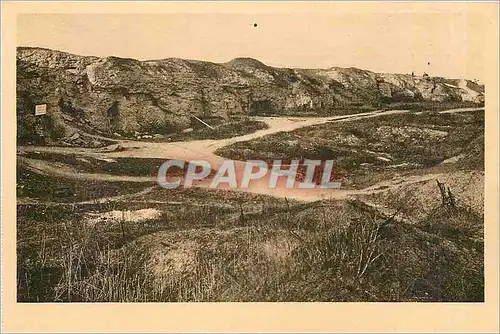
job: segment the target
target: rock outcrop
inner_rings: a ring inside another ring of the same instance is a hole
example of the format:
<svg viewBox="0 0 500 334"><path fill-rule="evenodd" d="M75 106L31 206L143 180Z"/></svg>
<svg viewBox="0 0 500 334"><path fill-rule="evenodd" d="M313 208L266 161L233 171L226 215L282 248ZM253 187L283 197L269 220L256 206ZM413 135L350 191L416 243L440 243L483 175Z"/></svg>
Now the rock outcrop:
<svg viewBox="0 0 500 334"><path fill-rule="evenodd" d="M204 118L226 119L232 115L311 113L334 114L349 109L378 108L391 102L446 101L467 101L478 103L483 101L484 86L465 80L413 76L404 74L381 74L354 68L306 69L273 68L251 58L237 58L227 63L219 64L201 61L177 59L143 61L113 57L102 58L76 55L48 49L19 47L17 51L17 91L18 137L28 136L34 123L34 105L47 103L50 116L47 126L60 127L59 132L66 132L67 126L85 129L99 133L129 135L136 131L163 134L192 127L192 115Z"/></svg>

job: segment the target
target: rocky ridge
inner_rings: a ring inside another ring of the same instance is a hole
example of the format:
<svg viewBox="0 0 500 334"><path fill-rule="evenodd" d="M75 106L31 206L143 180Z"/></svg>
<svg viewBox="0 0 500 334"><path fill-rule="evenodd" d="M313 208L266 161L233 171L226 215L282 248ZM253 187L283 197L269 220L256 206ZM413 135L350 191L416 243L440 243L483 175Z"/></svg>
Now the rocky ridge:
<svg viewBox="0 0 500 334"><path fill-rule="evenodd" d="M238 58L226 63L216 63L172 58L146 61L114 57L80 56L64 52L41 48L19 47L17 51L17 94L18 138L21 142L28 140L37 122L33 114L35 105L47 104L50 116L42 127L50 129L50 136L63 136L73 129L82 128L101 134L112 134L127 135L140 132L165 134L183 130L192 126L193 116L222 122L232 116L274 114L314 114L331 115L344 112L377 108L397 102L424 102L428 103L459 102L478 104L484 102L484 85L469 80L399 74L376 73L355 68L303 69L274 68L252 58Z"/></svg>

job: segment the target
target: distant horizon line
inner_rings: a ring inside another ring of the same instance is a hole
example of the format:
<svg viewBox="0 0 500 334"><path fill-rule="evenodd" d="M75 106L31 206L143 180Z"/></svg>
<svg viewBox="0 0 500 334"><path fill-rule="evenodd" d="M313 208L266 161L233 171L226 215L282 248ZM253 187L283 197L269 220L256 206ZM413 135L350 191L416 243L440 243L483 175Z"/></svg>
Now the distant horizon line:
<svg viewBox="0 0 500 334"><path fill-rule="evenodd" d="M462 77L450 78L452 77L439 76L431 75L424 72L422 75L407 73L388 72L388 71L381 72L362 68L354 66L345 66L347 67L338 66L310 68L304 67L285 67L273 65L269 65L258 59L246 56L237 56L225 62L218 62L206 60L191 58L171 57L151 59L145 59L143 60L135 58L112 55L105 56L87 55L75 53L68 51L41 46L16 46L16 51L21 48L28 49L39 49L69 54L82 57L105 58L111 58L111 57L136 61L141 62L151 62L176 59L181 60L202 62L220 65L226 64L239 59L246 59L258 62L268 67L279 69L288 69L311 70L329 70L337 68L338 69L355 69L378 74L384 74L405 75L417 77L423 77L426 73L429 77L458 80L462 79L467 80L484 85L482 81L478 79L473 79Z"/></svg>

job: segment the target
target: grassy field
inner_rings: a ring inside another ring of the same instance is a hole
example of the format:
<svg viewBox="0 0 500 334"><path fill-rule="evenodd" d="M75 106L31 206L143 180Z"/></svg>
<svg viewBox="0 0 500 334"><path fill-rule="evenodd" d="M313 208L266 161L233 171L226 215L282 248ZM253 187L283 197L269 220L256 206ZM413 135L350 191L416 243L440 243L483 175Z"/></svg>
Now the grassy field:
<svg viewBox="0 0 500 334"><path fill-rule="evenodd" d="M64 202L73 202L93 200L99 198L113 196L124 195L142 190L152 185L154 182L109 182L90 180L65 180L58 178L39 174L23 167L22 165L17 165L17 184L16 188L18 198L26 198L45 201Z"/></svg>
<svg viewBox="0 0 500 334"><path fill-rule="evenodd" d="M143 133L105 133L96 131L85 124L75 124L71 122L66 123L57 116L53 115L37 121L31 117L23 120L23 127L18 128L18 136L17 141L18 145L68 146L92 148L108 146L119 140L134 140L155 142L174 141L183 141L207 139L223 139L248 134L262 129L266 129L267 125L263 121L258 121L246 116L233 116L227 119L223 119L219 117L209 118L205 117L203 118L212 126L212 130L198 121L192 120L191 128L179 129L173 127L166 129L156 129L158 131ZM77 139L74 139L70 136L64 137L64 128L68 126L76 130L71 133L78 133ZM84 131L75 131L79 129ZM97 135L97 139L93 137ZM43 130L36 130L39 128Z"/></svg>
<svg viewBox="0 0 500 334"><path fill-rule="evenodd" d="M263 121L258 121L243 117L244 118L232 119L225 121L218 125L213 125L213 130L204 126L195 128L192 132L184 133L176 133L167 137L171 141L183 141L205 139L221 139L230 138L247 134L252 133L258 130L266 129L267 125Z"/></svg>
<svg viewBox="0 0 500 334"><path fill-rule="evenodd" d="M396 175L438 173L454 199L453 206L444 202L434 179L348 199L305 202L240 192L191 188L166 190L150 182L104 182L46 176L19 163L17 178L17 298L19 302L177 302L200 301L214 302L261 301L374 301L378 302L437 301L484 302L484 237L483 233L484 159L484 113L437 114L432 112L381 116L374 119L322 124L239 143L220 149L218 153L234 159L335 159L337 171L349 177L345 187L362 187ZM108 161L86 156L39 153L23 153L26 158L45 160L74 168L77 173L106 173L112 175L148 176L162 162L157 159L118 158Z"/></svg>
<svg viewBox="0 0 500 334"><path fill-rule="evenodd" d="M78 169L79 171L91 173L104 173L112 175L148 176L156 175L159 167L168 159L129 158L121 157L110 159L104 159L96 157L74 154L70 155L46 152L23 152L21 156L32 159L36 159L61 163ZM172 170L176 168L173 166Z"/></svg>
<svg viewBox="0 0 500 334"><path fill-rule="evenodd" d="M459 108L473 108L484 107L484 103L480 103L464 101L446 101L442 102L430 101L414 101L412 102L396 102L372 104L358 105L352 105L344 108L340 107L336 108L305 111L291 111L289 110L277 112L271 112L263 110L255 111L250 115L255 116L286 116L309 117L321 117L339 115L355 114L368 112L378 110L409 110L414 112L427 111L440 111Z"/></svg>
<svg viewBox="0 0 500 334"><path fill-rule="evenodd" d="M417 102L394 102L387 104L382 105L384 110L399 109L408 110L416 112L425 111L442 111L451 109L462 108L473 108L484 107L484 103L480 103L464 101L448 101L444 102L422 101Z"/></svg>
<svg viewBox="0 0 500 334"><path fill-rule="evenodd" d="M303 128L290 132L282 132L245 142L236 143L222 148L215 152L219 155L236 160L259 159L271 162L275 159L281 159L288 162L294 159L303 159L334 160L336 173L349 179L344 185L353 187L370 185L378 181L406 171L412 172L439 165L445 160L461 154L465 154L457 163L461 168L482 169L484 157L484 112L476 112L453 114L439 114L435 112L422 112L397 115L385 115L373 119L367 118L352 122L341 122L329 123Z"/></svg>
<svg viewBox="0 0 500 334"><path fill-rule="evenodd" d="M140 138L128 135L118 136L114 134L106 134L116 139L128 139L154 142L175 141L184 141L210 139L221 139L230 138L255 132L255 131L268 128L264 122L255 120L249 117L243 116L233 116L226 120L216 117L212 118L202 117L208 124L212 126L212 130L198 121L192 119L192 127L184 129L184 131L174 129L157 133L161 136L155 137L153 133L146 133L140 134Z"/></svg>
<svg viewBox="0 0 500 334"><path fill-rule="evenodd" d="M37 204L19 204L18 213L18 301L25 301L483 301L483 250L482 217L464 207L448 208L438 205L426 216L409 224L380 214L358 201L329 201L306 203L222 191L214 193L200 189L178 190L173 192L157 189L151 193L114 202L61 206ZM99 216L110 212L144 210L161 211L158 216L140 221L123 218L94 220ZM162 205L161 200L176 202ZM156 199L157 203L148 202L150 198Z"/></svg>

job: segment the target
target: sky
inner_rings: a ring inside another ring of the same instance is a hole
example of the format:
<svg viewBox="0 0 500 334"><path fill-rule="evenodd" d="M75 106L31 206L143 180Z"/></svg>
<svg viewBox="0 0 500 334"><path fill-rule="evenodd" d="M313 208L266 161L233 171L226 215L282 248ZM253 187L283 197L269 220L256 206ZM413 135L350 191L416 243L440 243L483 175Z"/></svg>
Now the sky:
<svg viewBox="0 0 500 334"><path fill-rule="evenodd" d="M159 14L22 14L18 16L17 45L44 47L84 55L128 57L143 60L160 59L172 57L220 62L226 62L236 57L252 57L272 66L306 68L355 67L379 72L427 74L453 78L484 79L484 59L482 39L483 24L482 15L462 12L450 13L354 13L350 14L330 12L296 13L255 13L251 14L205 13L181 14L177 13Z"/></svg>

